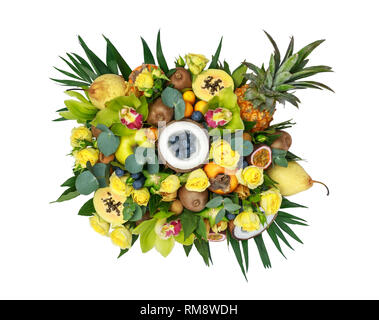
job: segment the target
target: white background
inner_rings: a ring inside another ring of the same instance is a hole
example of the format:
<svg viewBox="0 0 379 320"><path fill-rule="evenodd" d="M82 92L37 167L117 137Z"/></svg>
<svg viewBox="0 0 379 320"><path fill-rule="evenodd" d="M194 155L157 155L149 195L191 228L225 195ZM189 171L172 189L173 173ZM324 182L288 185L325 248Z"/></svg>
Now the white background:
<svg viewBox="0 0 379 320"><path fill-rule="evenodd" d="M183 298L202 299L331 298L379 298L378 218L379 214L378 169L378 55L379 51L377 1L191 1L2 1L0 7L1 48L0 53L1 184L0 231L0 298L33 298L178 299ZM298 124L290 131L294 138L293 151L308 160L304 166L313 178L327 182L332 192L328 198L322 186L316 185L310 190L291 199L308 205L309 209L291 211L309 220L310 226L294 228L303 240L304 246L291 241L296 251L285 250L288 260L283 259L266 237L273 268L265 271L251 242L251 270L246 284L232 253L224 243L212 245L214 265L208 269L195 250L188 260L179 244L166 260L153 250L143 256L138 244L120 260L116 259L119 251L109 240L92 231L86 218L75 215L85 199L78 199L62 204L48 204L63 191L58 185L71 175L72 158L64 156L70 152L69 135L74 123L53 123L54 111L63 106L63 88L48 79L59 75L52 66L64 67L58 56L70 52L82 52L76 37L79 33L94 51L105 57L105 42L101 35L105 35L113 41L131 66L138 66L143 60L140 34L154 49L156 34L161 27L163 50L172 67L175 56L189 52L213 54L223 34L224 42L221 58L226 58L233 68L245 59L256 63L267 62L272 49L261 29L271 32L282 50L286 49L290 36L294 35L297 49L317 39L328 39L311 55L312 63L333 65L335 73L317 77L335 89L337 94L308 90L299 94L303 102L300 109L278 106L275 121L293 118Z"/></svg>

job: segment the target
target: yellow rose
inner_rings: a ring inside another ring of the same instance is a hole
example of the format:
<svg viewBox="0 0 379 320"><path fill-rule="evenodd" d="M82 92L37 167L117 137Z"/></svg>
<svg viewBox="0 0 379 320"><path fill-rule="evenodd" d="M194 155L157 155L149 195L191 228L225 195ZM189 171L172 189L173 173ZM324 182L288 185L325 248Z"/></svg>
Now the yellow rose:
<svg viewBox="0 0 379 320"><path fill-rule="evenodd" d="M170 202L174 201L177 197L177 191L176 191L172 193L157 192L162 196L162 201L166 202Z"/></svg>
<svg viewBox="0 0 379 320"><path fill-rule="evenodd" d="M228 142L222 139L220 139L212 143L210 151L210 158L214 160L215 163L225 168L230 169L232 170L236 168L238 163L240 159L240 154L236 151L233 150Z"/></svg>
<svg viewBox="0 0 379 320"><path fill-rule="evenodd" d="M249 166L242 170L243 169L241 169L237 171L236 175L239 183L243 185L247 186L251 189L254 189L263 184L264 180L263 169L253 166Z"/></svg>
<svg viewBox="0 0 379 320"><path fill-rule="evenodd" d="M190 173L190 175L189 175L185 186L187 190L191 191L202 192L207 189L210 185L209 179L208 178L205 172L201 169L198 169Z"/></svg>
<svg viewBox="0 0 379 320"><path fill-rule="evenodd" d="M161 184L159 192L165 193L169 193L170 194L176 192L180 187L180 181L177 175L171 175L169 176L161 182Z"/></svg>
<svg viewBox="0 0 379 320"><path fill-rule="evenodd" d="M107 236L110 228L110 224L106 222L98 216L96 215L93 216L89 218L91 219L89 219L91 227L98 233L105 236L106 234Z"/></svg>
<svg viewBox="0 0 379 320"><path fill-rule="evenodd" d="M135 86L139 89L141 90L146 89L151 89L154 85L154 80L152 74L146 69L144 69L137 77L135 81Z"/></svg>
<svg viewBox="0 0 379 320"><path fill-rule="evenodd" d="M141 189L132 191L132 197L134 202L141 206L147 206L148 203L150 198L150 194L147 188L143 188Z"/></svg>
<svg viewBox="0 0 379 320"><path fill-rule="evenodd" d="M250 210L251 211L244 211L242 212L235 218L234 223L236 226L240 227L245 231L249 231L247 232L258 230L260 227L260 222L259 218L257 214Z"/></svg>
<svg viewBox="0 0 379 320"><path fill-rule="evenodd" d="M88 161L90 161L91 165L95 165L98 161L99 157L99 150L92 148L87 148L79 151L75 151L73 154L76 160L76 164L82 166L80 167L85 168Z"/></svg>
<svg viewBox="0 0 379 320"><path fill-rule="evenodd" d="M110 237L113 244L121 248L122 249L127 249L131 247L132 238L132 234L131 233L128 229L123 226L121 226L116 228L111 232Z"/></svg>
<svg viewBox="0 0 379 320"><path fill-rule="evenodd" d="M271 188L271 189L262 193L261 194L260 206L263 208L264 212L268 215L272 215L276 214L279 210L282 202L282 197L279 191L280 190L274 189L276 188Z"/></svg>
<svg viewBox="0 0 379 320"><path fill-rule="evenodd" d="M90 130L86 127L84 126L80 126L82 127L73 128L71 132L71 138L70 136L71 146L75 148L80 146L80 141L82 140L89 141L89 143L92 139L92 134Z"/></svg>
<svg viewBox="0 0 379 320"><path fill-rule="evenodd" d="M114 172L111 176L109 180L109 185L112 191L116 194L128 197L130 196L133 190L133 187L129 185L126 185L127 176L122 177L118 177Z"/></svg>
<svg viewBox="0 0 379 320"><path fill-rule="evenodd" d="M187 54L185 57L187 64L192 74L196 75L200 73L205 67L209 61L204 55L200 54Z"/></svg>

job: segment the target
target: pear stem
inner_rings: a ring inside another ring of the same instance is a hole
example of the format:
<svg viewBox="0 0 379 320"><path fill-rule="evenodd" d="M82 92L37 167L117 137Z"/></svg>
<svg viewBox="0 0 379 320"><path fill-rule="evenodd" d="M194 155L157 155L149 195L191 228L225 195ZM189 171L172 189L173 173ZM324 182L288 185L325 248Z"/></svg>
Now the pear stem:
<svg viewBox="0 0 379 320"><path fill-rule="evenodd" d="M329 196L330 193L329 190L328 186L324 183L319 181L312 180L311 179L312 183L317 183L322 185L326 188L327 192L327 196Z"/></svg>

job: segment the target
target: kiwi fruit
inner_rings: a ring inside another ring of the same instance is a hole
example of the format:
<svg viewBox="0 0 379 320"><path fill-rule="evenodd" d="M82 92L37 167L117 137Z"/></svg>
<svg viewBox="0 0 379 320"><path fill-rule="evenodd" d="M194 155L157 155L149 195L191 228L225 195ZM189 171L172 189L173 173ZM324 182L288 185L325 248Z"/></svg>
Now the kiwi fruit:
<svg viewBox="0 0 379 320"><path fill-rule="evenodd" d="M280 138L279 136L271 145L271 148L284 150L287 151L288 151L292 144L292 139L290 134L284 131L278 131L273 134L278 135L280 134Z"/></svg>
<svg viewBox="0 0 379 320"><path fill-rule="evenodd" d="M175 89L179 90L180 91L187 88L192 88L192 83L191 74L186 69L182 67L178 67L177 69L176 67L176 71L170 78L171 84L173 84Z"/></svg>
<svg viewBox="0 0 379 320"><path fill-rule="evenodd" d="M157 127L158 126L158 122L162 121L167 123L171 121L173 119L174 113L174 109L169 107L164 104L161 98L157 98L149 107L149 115L148 113L147 123Z"/></svg>
<svg viewBox="0 0 379 320"><path fill-rule="evenodd" d="M202 192L190 191L185 188L185 186L184 186L180 188L178 193L181 204L182 203L183 207L189 210L194 212L198 212L202 211L205 207L207 202L208 202L208 190L206 190Z"/></svg>
<svg viewBox="0 0 379 320"><path fill-rule="evenodd" d="M176 214L177 215L181 214L183 211L183 207L182 203L178 200L174 200L176 201L173 201L170 207L170 211Z"/></svg>

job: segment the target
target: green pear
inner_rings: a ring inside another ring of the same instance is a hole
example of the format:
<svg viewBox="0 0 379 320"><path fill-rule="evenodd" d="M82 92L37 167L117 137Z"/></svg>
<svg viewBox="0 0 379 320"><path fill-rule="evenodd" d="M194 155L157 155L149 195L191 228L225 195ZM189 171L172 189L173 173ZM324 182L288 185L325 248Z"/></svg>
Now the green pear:
<svg viewBox="0 0 379 320"><path fill-rule="evenodd" d="M288 167L283 167L277 165L271 168L267 172L268 176L273 180L278 183L277 187L279 188L280 193L284 196L290 196L301 192L307 190L312 187L314 183L319 183L325 186L328 192L327 195L329 195L329 191L327 186L321 182L313 180L304 169L304 168L294 161L288 163Z"/></svg>

